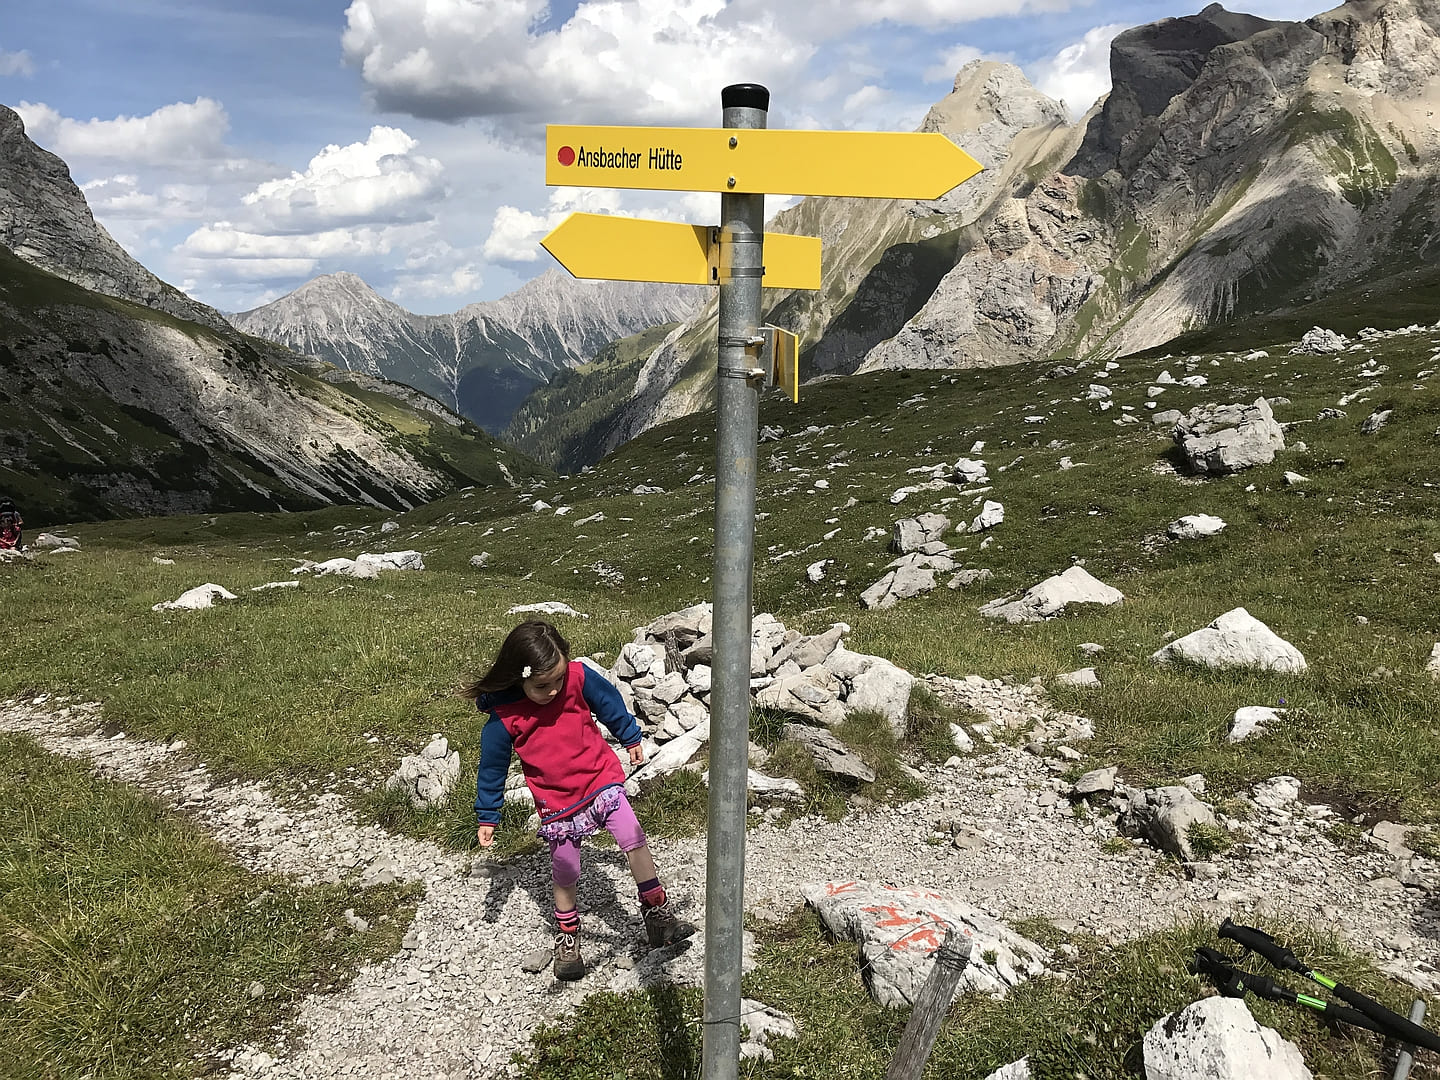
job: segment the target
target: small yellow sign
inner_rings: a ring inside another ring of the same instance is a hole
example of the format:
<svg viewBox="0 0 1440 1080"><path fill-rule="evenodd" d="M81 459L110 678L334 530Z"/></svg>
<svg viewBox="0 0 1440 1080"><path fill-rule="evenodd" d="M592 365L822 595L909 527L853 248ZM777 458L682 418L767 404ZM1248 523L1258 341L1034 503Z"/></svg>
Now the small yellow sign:
<svg viewBox="0 0 1440 1080"><path fill-rule="evenodd" d="M608 126L546 125L546 185L799 195L934 199L982 171L981 164L940 133L855 132L778 129L669 128Z"/></svg>
<svg viewBox="0 0 1440 1080"><path fill-rule="evenodd" d="M574 277L690 284L721 284L718 228L586 213L573 213L540 242ZM821 239L780 233L763 234L764 288L819 290L821 275Z"/></svg>
<svg viewBox="0 0 1440 1080"><path fill-rule="evenodd" d="M797 404L799 393L799 355L797 335L782 328L767 324L761 328L763 343L761 349L760 366L766 373L766 384L779 386Z"/></svg>

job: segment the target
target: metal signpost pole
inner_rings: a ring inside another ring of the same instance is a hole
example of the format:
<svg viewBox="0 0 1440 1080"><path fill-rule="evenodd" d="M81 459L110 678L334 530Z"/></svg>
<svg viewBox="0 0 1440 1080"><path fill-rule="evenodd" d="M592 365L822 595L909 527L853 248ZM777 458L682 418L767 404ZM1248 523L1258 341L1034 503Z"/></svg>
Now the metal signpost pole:
<svg viewBox="0 0 1440 1080"><path fill-rule="evenodd" d="M703 1080L735 1080L739 1061L744 872L750 694L751 617L759 389L755 368L760 324L764 194L721 194L716 485L712 683L705 940ZM728 144L735 149L747 130L765 128L770 94L762 85L738 84L722 89L723 128L736 130Z"/></svg>

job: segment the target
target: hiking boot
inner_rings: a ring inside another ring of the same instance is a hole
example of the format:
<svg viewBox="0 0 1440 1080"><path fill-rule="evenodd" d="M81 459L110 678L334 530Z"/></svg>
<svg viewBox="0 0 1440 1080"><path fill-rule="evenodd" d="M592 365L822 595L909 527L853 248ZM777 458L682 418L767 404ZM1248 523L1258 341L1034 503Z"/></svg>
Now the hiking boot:
<svg viewBox="0 0 1440 1080"><path fill-rule="evenodd" d="M665 903L645 908L642 913L649 945L653 948L664 946L688 937L695 933L695 927L681 919L676 913L672 899L667 899Z"/></svg>
<svg viewBox="0 0 1440 1080"><path fill-rule="evenodd" d="M580 979L585 973L585 965L579 949L577 935L563 932L557 935L554 950L554 959L553 968L556 979L570 981Z"/></svg>

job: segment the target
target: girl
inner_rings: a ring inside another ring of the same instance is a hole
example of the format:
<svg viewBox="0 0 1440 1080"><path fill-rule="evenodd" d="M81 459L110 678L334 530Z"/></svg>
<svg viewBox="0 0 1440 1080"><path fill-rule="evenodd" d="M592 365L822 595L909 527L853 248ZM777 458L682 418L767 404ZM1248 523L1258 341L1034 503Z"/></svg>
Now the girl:
<svg viewBox="0 0 1440 1080"><path fill-rule="evenodd" d="M554 951L554 975L561 979L580 979L585 970L578 944L577 886L580 875L580 841L601 828L608 829L625 855L637 885L648 942L656 948L693 934L694 928L679 920L658 877L645 837L624 791L625 775L618 758L594 724L592 712L627 750L632 765L645 761L640 728L611 682L579 662L570 662L568 644L552 624L539 620L522 623L509 633L488 673L463 692L491 715L482 731L476 805L479 845L489 847L499 820L511 751L518 755L541 821L539 835L547 841L551 853L555 915L559 930Z"/></svg>

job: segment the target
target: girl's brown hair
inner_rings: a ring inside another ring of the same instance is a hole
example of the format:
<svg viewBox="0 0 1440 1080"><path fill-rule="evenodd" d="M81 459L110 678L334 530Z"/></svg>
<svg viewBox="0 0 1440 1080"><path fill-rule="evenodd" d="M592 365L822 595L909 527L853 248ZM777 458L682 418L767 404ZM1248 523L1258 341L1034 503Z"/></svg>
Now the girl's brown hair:
<svg viewBox="0 0 1440 1080"><path fill-rule="evenodd" d="M485 694L517 687L522 683L524 670L528 665L533 675L549 671L570 658L569 644L552 624L540 619L521 623L508 634L488 672L477 681L464 687L461 692L463 697L474 700Z"/></svg>

